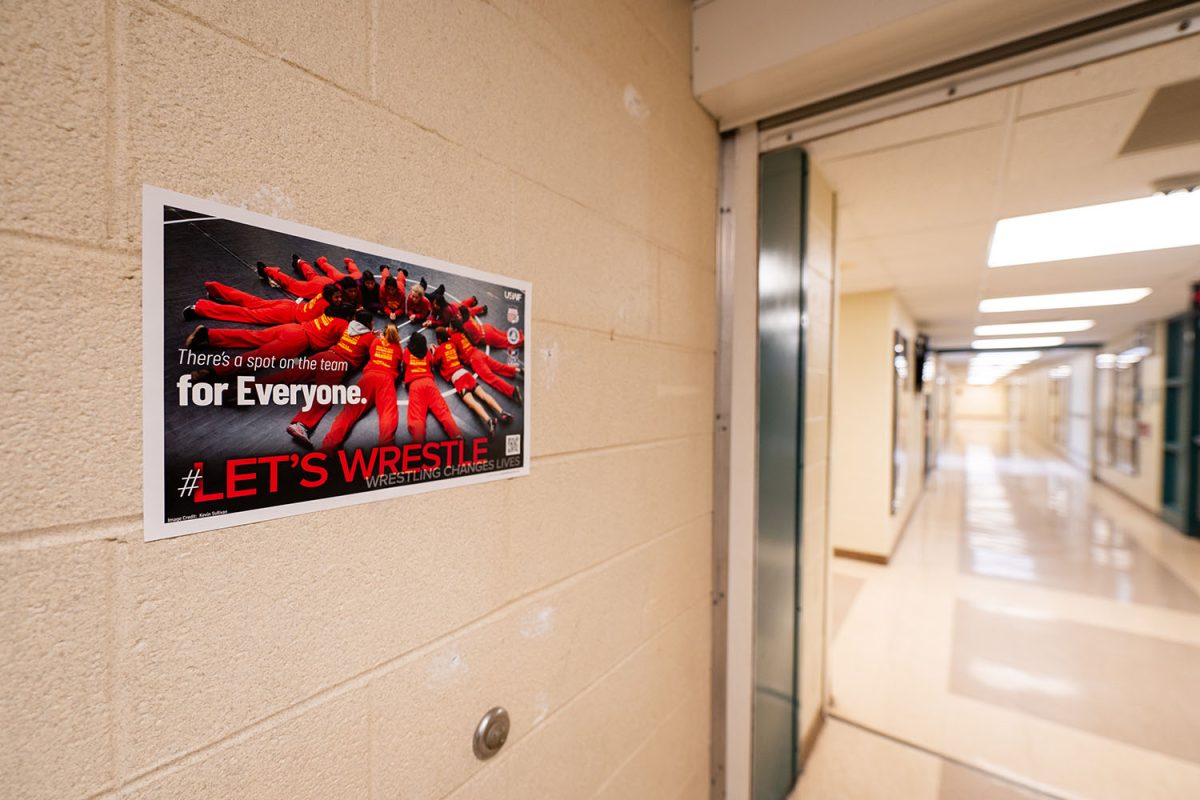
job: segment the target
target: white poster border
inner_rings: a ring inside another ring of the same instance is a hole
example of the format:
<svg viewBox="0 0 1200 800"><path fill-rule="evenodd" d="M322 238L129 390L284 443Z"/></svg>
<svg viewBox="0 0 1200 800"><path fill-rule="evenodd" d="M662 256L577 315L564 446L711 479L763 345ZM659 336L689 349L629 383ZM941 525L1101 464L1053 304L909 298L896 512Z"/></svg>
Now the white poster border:
<svg viewBox="0 0 1200 800"><path fill-rule="evenodd" d="M344 495L169 523L165 522L165 414L163 405L165 352L163 304L165 287L163 207L173 206L277 232L431 269L511 287L525 293L525 344L528 353L532 323L532 283L361 239L145 184L143 197L143 462L144 494L143 515L144 541L151 542L181 536L429 492L526 476L530 474L531 403L528 391L523 400L522 467L400 486L373 489ZM524 364L525 387L531 386L531 364Z"/></svg>

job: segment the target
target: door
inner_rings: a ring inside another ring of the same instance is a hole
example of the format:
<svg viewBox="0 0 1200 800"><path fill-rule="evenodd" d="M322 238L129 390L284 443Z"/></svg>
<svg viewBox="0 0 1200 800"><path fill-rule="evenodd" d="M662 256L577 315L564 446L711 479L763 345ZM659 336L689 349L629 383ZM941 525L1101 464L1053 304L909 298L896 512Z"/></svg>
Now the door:
<svg viewBox="0 0 1200 800"><path fill-rule="evenodd" d="M807 162L804 152L793 150L766 155L761 159L759 269L759 381L758 472L754 666L752 796L755 800L783 800L798 776L799 720L800 562L804 407L802 262L804 253Z"/></svg>
<svg viewBox="0 0 1200 800"><path fill-rule="evenodd" d="M1164 519L1189 536L1200 536L1200 505L1197 501L1200 471L1200 394L1194 389L1197 385L1197 365L1195 355L1197 317L1190 313L1171 318L1167 324L1167 336L1165 377L1162 499Z"/></svg>

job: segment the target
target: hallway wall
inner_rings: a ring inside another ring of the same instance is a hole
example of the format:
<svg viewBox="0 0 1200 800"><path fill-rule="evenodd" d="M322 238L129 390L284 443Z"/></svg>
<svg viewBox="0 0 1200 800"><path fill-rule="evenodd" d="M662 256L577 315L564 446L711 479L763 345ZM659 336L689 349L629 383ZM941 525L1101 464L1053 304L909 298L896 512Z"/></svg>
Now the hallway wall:
<svg viewBox="0 0 1200 800"><path fill-rule="evenodd" d="M971 385L963 381L955 383L954 394L954 412L957 419L970 420L974 419L995 420L999 421L1009 419L1009 405L1008 384L1001 382L989 385Z"/></svg>
<svg viewBox="0 0 1200 800"><path fill-rule="evenodd" d="M1073 464L1090 471L1092 464L1093 436L1093 391L1094 351L1088 350L1025 373L1025 400L1021 418L1022 429L1036 441L1056 451ZM1069 368L1070 372L1067 377L1052 377L1052 371L1060 367Z"/></svg>
<svg viewBox="0 0 1200 800"><path fill-rule="evenodd" d="M810 161L809 170L807 234L804 282L806 325L806 342L803 504L800 584L801 588L800 739L802 748L813 744L827 697L827 674L828 574L832 548L829 532L828 494L830 481L830 395L835 316L835 195L821 172Z"/></svg>
<svg viewBox="0 0 1200 800"><path fill-rule="evenodd" d="M689 4L497 2L227 3L213 0L5 3L5 164L0 232L12 283L0 334L6 431L0 450L0 684L0 774L13 800L110 796L148 798L565 797L703 796L708 786L709 678L716 124L691 98ZM140 191L144 182L534 282L537 304L531 339L532 476L427 494L145 544L141 527ZM501 756L484 766L471 755L471 733L482 712L499 703L513 714L513 733Z"/></svg>
<svg viewBox="0 0 1200 800"><path fill-rule="evenodd" d="M923 396L913 390L912 364L906 388L897 395L893 367L893 336L897 330L908 340L910 360L917 331L916 324L891 291L842 294L838 299L837 340L833 378L833 421L831 453L830 532L834 551L881 560L888 559L919 496L923 479ZM901 503L895 514L891 514L893 399L898 400L896 439L901 443L902 460Z"/></svg>
<svg viewBox="0 0 1200 800"><path fill-rule="evenodd" d="M1137 439L1137 470L1131 471L1097 462L1095 472L1097 479L1107 484L1155 514L1161 514L1162 506L1165 365L1165 323L1153 323L1151 337L1153 352L1141 362L1141 397L1138 420L1143 432ZM1105 344L1101 352L1112 354L1119 353L1140 343L1138 335L1132 331Z"/></svg>

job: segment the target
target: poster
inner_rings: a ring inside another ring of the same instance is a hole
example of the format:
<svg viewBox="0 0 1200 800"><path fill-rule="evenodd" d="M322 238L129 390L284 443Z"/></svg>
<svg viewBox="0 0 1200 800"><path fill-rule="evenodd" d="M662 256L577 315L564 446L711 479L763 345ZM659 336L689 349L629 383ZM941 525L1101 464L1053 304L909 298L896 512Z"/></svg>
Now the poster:
<svg viewBox="0 0 1200 800"><path fill-rule="evenodd" d="M531 302L529 283L148 186L143 189L143 260L145 539L149 541L420 492L528 474L529 375L525 357Z"/></svg>

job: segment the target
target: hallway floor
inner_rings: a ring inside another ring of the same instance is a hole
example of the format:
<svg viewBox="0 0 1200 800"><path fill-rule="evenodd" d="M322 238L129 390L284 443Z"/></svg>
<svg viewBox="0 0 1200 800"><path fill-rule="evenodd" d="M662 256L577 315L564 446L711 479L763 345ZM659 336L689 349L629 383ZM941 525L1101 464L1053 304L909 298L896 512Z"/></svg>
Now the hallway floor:
<svg viewBox="0 0 1200 800"><path fill-rule="evenodd" d="M1050 453L1019 442L999 424L971 423L959 427L953 448L943 454L889 567L835 558L832 570L831 692L833 713L855 725L832 721L811 760L797 797L813 800L829 797L973 798L982 795L954 784L986 772L1054 798L1200 798L1200 545ZM883 765L924 763L921 768L898 767L882 784L884 792L820 789L854 747L864 751L857 768L883 779ZM864 727L918 747L910 754L902 744L864 732ZM1009 785L997 797L1022 796ZM950 759L940 767L931 752ZM867 757L874 750L894 756Z"/></svg>

